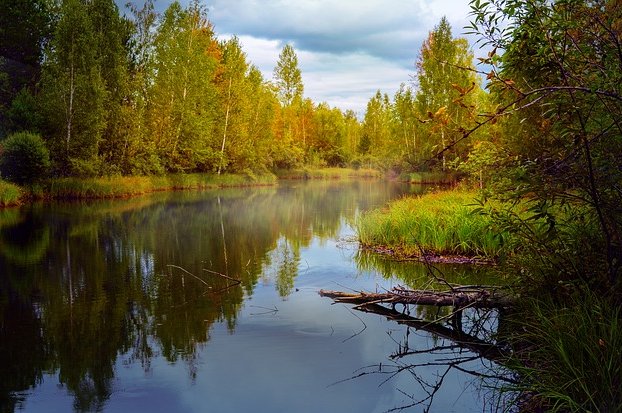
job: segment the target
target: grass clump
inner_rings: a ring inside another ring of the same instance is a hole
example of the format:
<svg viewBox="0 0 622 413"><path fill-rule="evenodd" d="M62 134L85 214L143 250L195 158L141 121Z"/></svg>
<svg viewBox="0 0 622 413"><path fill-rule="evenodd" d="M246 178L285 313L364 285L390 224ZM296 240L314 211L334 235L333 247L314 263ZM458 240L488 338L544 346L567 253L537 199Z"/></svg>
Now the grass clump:
<svg viewBox="0 0 622 413"><path fill-rule="evenodd" d="M17 205L20 203L23 196L23 192L20 187L14 184L1 180L0 181L0 206L2 207L6 206Z"/></svg>
<svg viewBox="0 0 622 413"><path fill-rule="evenodd" d="M389 248L401 255L408 256L420 255L422 249L427 253L474 256L493 258L501 255L504 248L502 235L493 230L491 222L486 216L475 213L474 199L477 193L465 191L448 191L429 194L414 198L408 197L390 203L386 208L369 212L359 217L356 223L360 240L363 246Z"/></svg>

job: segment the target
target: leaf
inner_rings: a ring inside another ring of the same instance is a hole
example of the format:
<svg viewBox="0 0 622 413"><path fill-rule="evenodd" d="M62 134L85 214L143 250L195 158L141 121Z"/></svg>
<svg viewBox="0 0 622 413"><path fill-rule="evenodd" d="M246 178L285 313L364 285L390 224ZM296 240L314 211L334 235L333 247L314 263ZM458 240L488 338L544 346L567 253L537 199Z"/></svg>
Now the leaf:
<svg viewBox="0 0 622 413"><path fill-rule="evenodd" d="M434 113L434 117L443 116L446 112L448 107L444 106L440 108L439 108L435 114Z"/></svg>

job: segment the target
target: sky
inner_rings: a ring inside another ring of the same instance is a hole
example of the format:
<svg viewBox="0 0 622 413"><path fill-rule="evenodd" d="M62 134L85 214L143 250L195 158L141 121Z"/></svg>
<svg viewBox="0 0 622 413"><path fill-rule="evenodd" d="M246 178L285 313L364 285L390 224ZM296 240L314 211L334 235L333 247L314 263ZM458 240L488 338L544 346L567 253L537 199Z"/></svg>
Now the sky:
<svg viewBox="0 0 622 413"><path fill-rule="evenodd" d="M205 0L209 17L219 38L225 39L233 35L238 37L250 62L259 68L266 79L271 80L281 50L285 44L291 44L296 51L304 85L304 96L317 103L326 102L331 106L354 111L360 116L364 114L367 101L379 90L392 96L402 83L411 83L415 73L415 63L423 41L443 16L447 17L455 37L466 37L475 49L475 39L462 33L469 20L469 0ZM163 4L155 2L159 9ZM475 50L476 57L482 55Z"/></svg>

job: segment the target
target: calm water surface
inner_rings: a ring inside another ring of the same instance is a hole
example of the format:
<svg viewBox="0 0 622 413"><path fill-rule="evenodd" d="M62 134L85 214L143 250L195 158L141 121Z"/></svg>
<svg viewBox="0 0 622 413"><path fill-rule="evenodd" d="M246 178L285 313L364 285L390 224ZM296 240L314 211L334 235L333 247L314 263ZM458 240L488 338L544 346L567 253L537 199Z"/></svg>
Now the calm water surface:
<svg viewBox="0 0 622 413"><path fill-rule="evenodd" d="M403 326L378 315L362 313L318 295L318 289L352 290L379 290L399 284L414 285L426 278L425 269L416 264L398 264L357 252L352 223L359 212L380 206L417 188L377 181L299 182L282 184L277 187L168 193L126 200L50 204L0 211L0 411L51 412L86 411L123 412L383 412L428 396L418 380L435 383L446 367L431 365L393 375L396 368L409 363L425 364L439 359L439 354L418 354L408 357L390 357L407 349L424 349L446 342L438 336ZM430 407L433 412L483 411L488 399L474 377L452 370L446 376ZM463 269L451 277L480 277ZM467 367L480 370L483 362L475 360Z"/></svg>

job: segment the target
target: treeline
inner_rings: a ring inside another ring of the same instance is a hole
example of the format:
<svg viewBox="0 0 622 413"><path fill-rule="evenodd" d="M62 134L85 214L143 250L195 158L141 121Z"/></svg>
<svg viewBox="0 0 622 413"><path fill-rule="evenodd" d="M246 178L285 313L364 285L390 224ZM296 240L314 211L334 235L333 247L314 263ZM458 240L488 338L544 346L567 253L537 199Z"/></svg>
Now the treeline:
<svg viewBox="0 0 622 413"><path fill-rule="evenodd" d="M40 0L17 1L7 0L0 24L3 31L1 52L2 86L0 113L3 137L24 130L42 135L50 154L52 171L56 175L92 176L118 174L156 174L172 172L234 172L261 173L268 169L296 167L309 162L329 166L344 165L353 156L360 126L355 114L304 99L302 83L295 53L290 45L284 48L274 72L274 82L267 81L256 67L249 62L237 38L219 41L202 4L194 0L186 9L175 1L159 16L150 0L141 7L129 6L130 16L121 15L113 0L67 0L57 3Z"/></svg>
<svg viewBox="0 0 622 413"><path fill-rule="evenodd" d="M23 141L38 156L48 150L50 161L41 164L55 176L93 176L159 174L175 172L226 172L260 174L269 170L295 168L304 165L370 167L403 171L455 168L467 158L468 145L455 143L461 138L456 125L466 129L487 98L474 71L462 70L472 67L473 57L465 39L453 39L450 26L444 18L424 42L416 65L415 86L402 85L393 98L379 92L370 99L362 121L353 111L343 111L304 97L304 88L295 50L289 45L284 46L274 69L273 79L266 79L248 60L238 39L219 40L204 6L197 0L184 7L175 1L160 15L149 0L139 7L130 4L123 15L113 0L65 0L60 2L3 0L3 13L0 17L0 139L22 131L42 136L43 143L33 142L33 136L3 143L10 152ZM40 175L41 165L33 170L29 175ZM2 176L11 178L5 165Z"/></svg>

